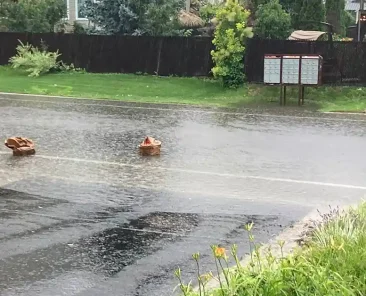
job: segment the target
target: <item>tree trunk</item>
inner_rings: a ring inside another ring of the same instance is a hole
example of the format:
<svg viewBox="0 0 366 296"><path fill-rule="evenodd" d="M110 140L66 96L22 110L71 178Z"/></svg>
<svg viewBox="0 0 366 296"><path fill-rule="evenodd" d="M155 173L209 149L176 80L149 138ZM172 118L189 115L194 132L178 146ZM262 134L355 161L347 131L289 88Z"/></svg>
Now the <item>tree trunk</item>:
<svg viewBox="0 0 366 296"><path fill-rule="evenodd" d="M327 23L331 24L333 26L334 32L335 33L340 34L341 32L341 16L340 12L332 10L331 11L327 11Z"/></svg>
<svg viewBox="0 0 366 296"><path fill-rule="evenodd" d="M191 0L186 0L186 11L189 12L190 12Z"/></svg>
<svg viewBox="0 0 366 296"><path fill-rule="evenodd" d="M341 32L341 13L342 12L338 11L330 10L332 11L327 11L326 19L329 24L333 25L334 31L335 33L340 34Z"/></svg>
<svg viewBox="0 0 366 296"><path fill-rule="evenodd" d="M251 27L254 26L255 20L255 16L256 10L254 5L253 0L246 0L244 3L244 5L245 9L250 11L250 14L247 21L247 26Z"/></svg>

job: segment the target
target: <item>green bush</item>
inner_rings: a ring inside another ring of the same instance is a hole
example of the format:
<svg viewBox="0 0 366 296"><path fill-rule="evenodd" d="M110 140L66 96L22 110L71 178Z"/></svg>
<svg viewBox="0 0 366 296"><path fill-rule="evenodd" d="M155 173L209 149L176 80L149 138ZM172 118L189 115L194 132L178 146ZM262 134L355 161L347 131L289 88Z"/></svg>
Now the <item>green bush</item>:
<svg viewBox="0 0 366 296"><path fill-rule="evenodd" d="M86 34L86 30L83 25L76 21L74 21L73 26L73 33L76 34Z"/></svg>
<svg viewBox="0 0 366 296"><path fill-rule="evenodd" d="M254 34L259 37L265 39L286 39L289 37L291 29L291 18L289 14L284 10L278 0L271 0L268 4L260 5L258 10L256 13L256 19L254 29Z"/></svg>
<svg viewBox="0 0 366 296"><path fill-rule="evenodd" d="M200 6L199 13L200 17L206 22L204 23L209 23L215 16L217 12L222 6L223 5L219 4L208 3L201 7Z"/></svg>
<svg viewBox="0 0 366 296"><path fill-rule="evenodd" d="M60 55L58 52L48 52L45 48L39 49L29 44L23 44L20 40L20 45L16 47L17 53L14 57L10 58L9 62L14 69L19 68L24 70L29 73L29 76L34 77L47 73L58 68L58 64L57 60Z"/></svg>
<svg viewBox="0 0 366 296"><path fill-rule="evenodd" d="M58 51L54 52L49 52L44 42L41 42L41 49L40 49L29 44L24 44L19 40L20 44L16 47L17 53L15 56L10 58L9 62L12 68L17 69L22 69L29 73L29 77L37 77L44 74L54 71L71 71L80 70L75 68L73 64L69 65L57 60L61 55Z"/></svg>
<svg viewBox="0 0 366 296"><path fill-rule="evenodd" d="M215 31L213 43L215 45L215 49L211 53L215 66L212 71L215 78L221 79L224 87L228 87L235 88L241 85L244 81L244 61L243 63L245 49L244 42L246 38L251 38L253 35L251 28L245 27L250 13L241 6L238 0L228 0L225 5L217 11L216 18L218 23Z"/></svg>

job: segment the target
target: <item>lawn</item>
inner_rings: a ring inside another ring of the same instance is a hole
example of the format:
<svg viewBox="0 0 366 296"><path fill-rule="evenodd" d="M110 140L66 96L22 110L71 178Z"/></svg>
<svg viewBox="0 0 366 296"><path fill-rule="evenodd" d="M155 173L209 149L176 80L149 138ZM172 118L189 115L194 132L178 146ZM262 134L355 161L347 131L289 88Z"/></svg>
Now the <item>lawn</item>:
<svg viewBox="0 0 366 296"><path fill-rule="evenodd" d="M356 296L366 295L366 204L362 203L358 208L352 208L344 212L339 212L337 209L323 216L323 221L317 224L314 230L309 236L306 245L292 254L287 256L274 257L271 249L260 252L257 247L253 246L254 250L249 265L241 265L238 259L235 245L231 250L231 256L225 249L212 246L213 254L219 270L224 270L217 285L221 288L214 290L205 289L206 281L212 279L212 274L200 275L200 291L195 291L181 283L182 295L189 296L277 296L311 296L315 295ZM228 255L237 262L235 268L226 269ZM199 255L193 255L193 259L199 264ZM181 282L181 272L177 270L176 275ZM248 226L250 238L252 233ZM283 246L283 242L279 242L279 246Z"/></svg>
<svg viewBox="0 0 366 296"><path fill-rule="evenodd" d="M161 77L142 75L120 74L103 74L81 73L76 72L70 73L49 74L36 78L28 77L26 73L18 70L13 70L8 67L0 67L0 92L35 94L85 98L118 100L130 102L162 103L171 104L183 104L220 107L231 107L235 108L259 106L278 106L279 88L250 84L236 90L223 89L218 81L210 79L166 77ZM324 111L366 111L366 92L365 88L345 87L320 87L306 89L305 108L309 108ZM297 89L290 89L288 97L289 105L297 105Z"/></svg>

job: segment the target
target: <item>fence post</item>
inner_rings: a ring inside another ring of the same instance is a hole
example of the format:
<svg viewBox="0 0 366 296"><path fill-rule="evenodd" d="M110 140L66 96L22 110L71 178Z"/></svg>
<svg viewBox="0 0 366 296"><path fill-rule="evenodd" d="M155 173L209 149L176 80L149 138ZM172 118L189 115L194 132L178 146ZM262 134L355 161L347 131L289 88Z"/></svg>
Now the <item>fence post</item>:
<svg viewBox="0 0 366 296"><path fill-rule="evenodd" d="M364 8L364 0L360 0L360 6L358 14L358 40L359 42L362 41L361 38L361 12Z"/></svg>
<svg viewBox="0 0 366 296"><path fill-rule="evenodd" d="M157 63L157 67L155 73L157 75L159 75L161 60L161 54L163 43L163 38L159 38L158 41L158 48Z"/></svg>

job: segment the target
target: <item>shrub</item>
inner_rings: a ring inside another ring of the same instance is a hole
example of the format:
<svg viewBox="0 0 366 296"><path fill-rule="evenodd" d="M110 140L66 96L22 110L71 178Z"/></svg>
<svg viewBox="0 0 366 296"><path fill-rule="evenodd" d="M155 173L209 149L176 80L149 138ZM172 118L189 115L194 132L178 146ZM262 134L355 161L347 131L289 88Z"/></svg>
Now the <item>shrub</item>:
<svg viewBox="0 0 366 296"><path fill-rule="evenodd" d="M314 225L315 229L309 235L307 243L302 249L295 250L292 254L284 256L284 242L279 240L277 250L269 248L265 249L254 243L254 237L251 231L253 224L249 224L245 227L248 232L251 254L248 265L243 265L239 260L236 244L231 248L230 253L223 248L216 246L212 246L213 255L216 265L217 278L212 273L200 274L199 253L192 256L198 268L197 277L199 287L197 291L193 290L191 285L186 285L182 282L180 269L176 270L175 275L178 279L180 288L184 296L276 296L280 295L289 296L306 296L319 295L336 296L341 295L346 296L366 295L366 283L365 279L366 261L366 203L362 203L358 208L342 212L335 210L328 214L322 215L323 221ZM207 289L208 283L211 279L217 280L219 287L213 290ZM229 259L235 263L234 268L228 268L230 263Z"/></svg>
<svg viewBox="0 0 366 296"><path fill-rule="evenodd" d="M211 53L215 66L212 70L214 77L221 79L224 87L229 87L236 88L244 82L244 63L243 63L245 48L244 44L245 38L249 38L253 36L252 29L245 26L250 13L241 6L238 0L228 0L225 5L217 11L216 17L218 24L215 31L213 43L215 45L215 49Z"/></svg>
<svg viewBox="0 0 366 296"><path fill-rule="evenodd" d="M9 62L12 68L17 69L23 69L28 72L30 77L37 77L43 74L48 73L52 71L74 71L80 69L75 69L74 64L68 65L57 59L62 55L57 52L49 52L45 43L41 41L41 49L40 49L29 44L24 44L19 40L20 44L16 47L17 53L15 56L10 58Z"/></svg>
<svg viewBox="0 0 366 296"><path fill-rule="evenodd" d="M23 69L28 72L30 77L36 77L42 74L44 74L56 69L58 65L57 59L61 55L57 52L48 52L45 48L39 49L29 44L24 44L20 41L20 45L16 47L17 53L14 57L10 58L9 62L14 69L19 68Z"/></svg>
<svg viewBox="0 0 366 296"><path fill-rule="evenodd" d="M210 23L210 22L215 16L218 10L222 5L221 4L209 3L208 3L201 7L200 6L199 13L200 17L206 22L204 23Z"/></svg>
<svg viewBox="0 0 366 296"><path fill-rule="evenodd" d="M254 32L258 37L266 39L287 39L290 34L291 26L291 18L289 14L284 10L278 0L271 0L268 4L261 5L256 13L256 20L254 28Z"/></svg>
<svg viewBox="0 0 366 296"><path fill-rule="evenodd" d="M86 34L86 30L83 25L76 21L74 21L73 26L73 33L76 34Z"/></svg>

